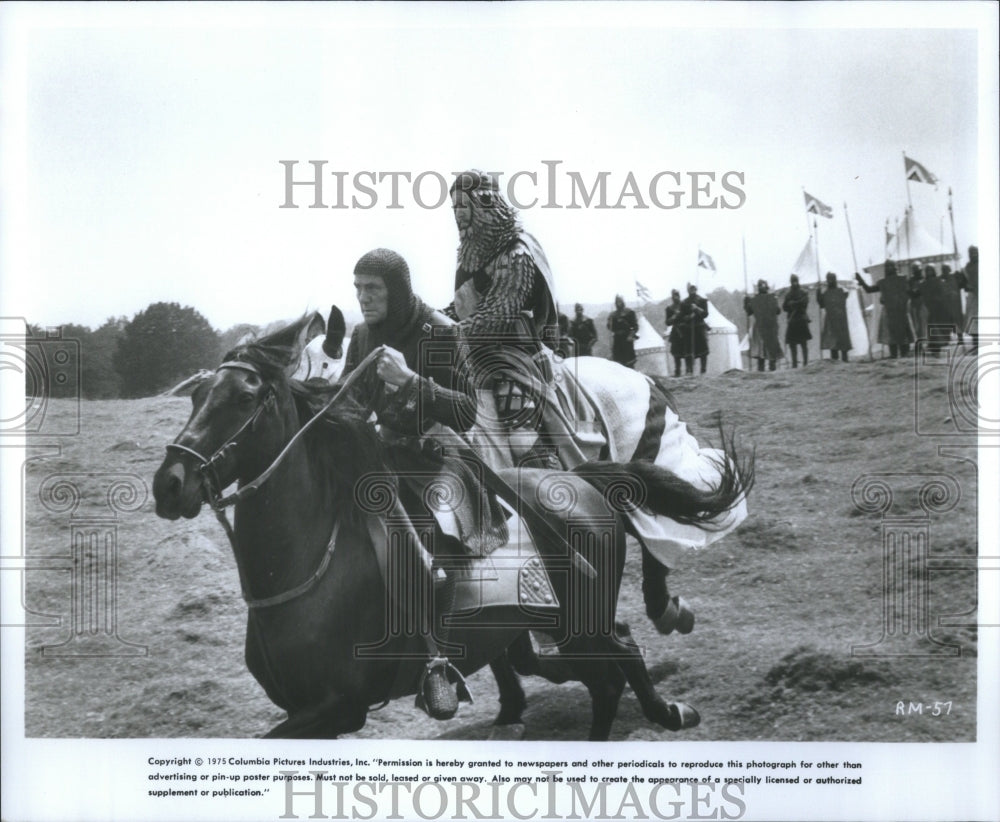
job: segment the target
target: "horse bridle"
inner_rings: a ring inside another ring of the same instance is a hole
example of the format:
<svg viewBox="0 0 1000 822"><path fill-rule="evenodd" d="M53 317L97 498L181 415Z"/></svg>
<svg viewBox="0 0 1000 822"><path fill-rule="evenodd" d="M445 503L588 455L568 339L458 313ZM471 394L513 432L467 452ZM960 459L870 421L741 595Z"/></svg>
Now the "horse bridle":
<svg viewBox="0 0 1000 822"><path fill-rule="evenodd" d="M257 420L263 412L274 406L275 394L274 387L268 384L262 397L248 418L231 437L218 448L211 456L206 458L198 451L176 441L165 446L168 452L172 450L192 456L197 462L197 469L203 480L203 488L206 500L213 510L220 511L237 501L236 494L223 498L221 494L223 487L217 468L227 454L236 448L245 432L252 430ZM253 364L237 361L227 361L218 366L216 373L225 369L242 370L261 377L259 370Z"/></svg>
<svg viewBox="0 0 1000 822"><path fill-rule="evenodd" d="M207 459L196 450L175 441L165 446L169 454L171 450L194 457L197 462L197 468L203 479L202 485L206 499L226 533L235 556L244 600L250 608L268 607L289 601L309 591L324 574L330 562L340 525L339 520L335 523L327 548L318 567L306 581L292 589L270 597L257 599L251 598L239 559L234 528L225 513L225 509L256 492L273 473L302 435L338 401L384 350L384 346L379 346L369 353L348 376L341 387L328 402L296 432L267 469L252 481L243 485L234 493L222 498L217 466L227 453L237 447L243 434L252 428L264 410L274 405L276 395L273 386L268 384L264 394L254 411L233 435ZM263 378L257 368L251 364L239 361L226 361L216 368L216 373L225 369L243 370Z"/></svg>

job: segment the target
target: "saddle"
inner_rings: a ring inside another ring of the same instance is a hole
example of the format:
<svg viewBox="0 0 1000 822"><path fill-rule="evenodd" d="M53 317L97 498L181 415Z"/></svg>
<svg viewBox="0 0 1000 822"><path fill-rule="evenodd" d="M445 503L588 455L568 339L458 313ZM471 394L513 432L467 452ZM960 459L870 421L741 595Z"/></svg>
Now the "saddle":
<svg viewBox="0 0 1000 822"><path fill-rule="evenodd" d="M479 382L476 450L481 453L496 452L504 456L486 460L496 469L525 463L523 456L536 444L553 449L558 456L559 465L549 467L568 468L589 460L606 458L608 439L597 403L577 377L574 359L564 360L536 342L536 349L532 354L518 346L496 346L490 354L489 379Z"/></svg>
<svg viewBox="0 0 1000 822"><path fill-rule="evenodd" d="M450 617L448 622L457 625L474 625L486 609L490 611L490 622L509 622L533 613L548 617L540 620L540 627L551 626L551 618L546 616L558 610L560 604L550 583L542 560L530 531L521 518L505 507L508 515L508 540L484 556L445 554L431 556L424 547L425 560L434 570L435 600L441 615ZM427 540L426 523L414 523L401 511L387 517L368 516L367 525L383 579L388 579L390 546L403 540L411 540L413 545L424 546ZM446 585L453 589L444 596L442 590Z"/></svg>

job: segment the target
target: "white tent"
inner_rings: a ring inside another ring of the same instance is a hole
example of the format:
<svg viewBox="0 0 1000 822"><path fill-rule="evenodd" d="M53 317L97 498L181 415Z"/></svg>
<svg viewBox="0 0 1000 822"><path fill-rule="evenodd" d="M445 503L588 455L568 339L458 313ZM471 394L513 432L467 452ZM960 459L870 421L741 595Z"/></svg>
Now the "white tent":
<svg viewBox="0 0 1000 822"><path fill-rule="evenodd" d="M706 322L708 326L708 338L709 354L707 364L707 374L718 374L733 369L743 369L743 364L740 353L740 345L737 327L730 321L709 301Z"/></svg>
<svg viewBox="0 0 1000 822"><path fill-rule="evenodd" d="M666 344L661 336L643 314L637 311L636 313L639 330L634 346L636 357L635 369L650 376L665 376L669 373L667 369L667 355Z"/></svg>
<svg viewBox="0 0 1000 822"><path fill-rule="evenodd" d="M908 209L906 214L895 235L887 239L886 248L886 257L900 263L909 262L934 263L954 260L956 256L952 247L935 238L917 219L913 209Z"/></svg>
<svg viewBox="0 0 1000 822"><path fill-rule="evenodd" d="M826 272L838 270L830 264L823 249L818 249L818 255L814 238L810 237L803 248L790 273L798 276L802 286L819 281L825 281Z"/></svg>

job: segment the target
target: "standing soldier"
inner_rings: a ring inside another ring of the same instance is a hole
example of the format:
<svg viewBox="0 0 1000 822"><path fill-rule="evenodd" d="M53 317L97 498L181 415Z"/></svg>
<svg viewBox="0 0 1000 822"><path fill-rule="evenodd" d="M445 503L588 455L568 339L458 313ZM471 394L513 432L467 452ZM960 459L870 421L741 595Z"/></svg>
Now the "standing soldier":
<svg viewBox="0 0 1000 822"><path fill-rule="evenodd" d="M966 290L966 321L964 330L972 339L972 348L978 347L978 246L970 246L968 250L969 260L963 271L961 282L961 287Z"/></svg>
<svg viewBox="0 0 1000 822"><path fill-rule="evenodd" d="M782 307L787 315L787 321L785 341L791 350L792 367L797 369L798 361L798 350L801 346L803 367L808 364L808 342L812 337L809 327L810 321L808 314L808 292L800 286L798 277L792 273L790 280L790 287L784 299Z"/></svg>
<svg viewBox="0 0 1000 822"><path fill-rule="evenodd" d="M927 328L928 350L932 356L938 357L942 348L950 341L952 326L950 308L948 304L943 280L939 278L933 265L925 265L923 272L923 280L922 291L927 320Z"/></svg>
<svg viewBox="0 0 1000 822"><path fill-rule="evenodd" d="M607 327L612 335L612 360L630 368L634 367L636 360L634 342L638 335L638 322L634 311L626 307L624 299L621 295L615 295L615 310L608 316Z"/></svg>
<svg viewBox="0 0 1000 822"><path fill-rule="evenodd" d="M956 335L958 344L962 344L964 329L964 316L961 297L961 272L953 272L948 264L943 264L941 277L948 317L948 321L953 331Z"/></svg>
<svg viewBox="0 0 1000 822"><path fill-rule="evenodd" d="M693 374L693 360L697 357L700 361L700 373L705 375L707 367L707 359L709 351L707 330L708 301L697 293L697 286L693 284L688 284L688 296L683 302L682 316L687 336L688 347L685 353L686 373Z"/></svg>
<svg viewBox="0 0 1000 822"><path fill-rule="evenodd" d="M682 361L686 359L687 355L690 332L685 316L685 310L678 290L674 289L671 292L671 301L665 309L665 322L669 330L668 340L671 354L674 362L674 377L680 377Z"/></svg>
<svg viewBox="0 0 1000 822"><path fill-rule="evenodd" d="M838 360L841 354L844 362L848 362L848 353L852 348L847 316L846 304L848 293L838 285L836 274L829 271L826 275L826 292L817 290L817 298L820 308L824 310L825 314L820 343L822 349L830 350L832 360Z"/></svg>
<svg viewBox="0 0 1000 822"><path fill-rule="evenodd" d="M926 345L928 337L928 314L923 291L923 274L919 264L912 264L908 283L909 311L909 316L915 339L920 346Z"/></svg>
<svg viewBox="0 0 1000 822"><path fill-rule="evenodd" d="M574 340L576 348L576 356L591 356L594 345L598 338L595 325L592 319L585 316L582 304L575 303L575 315L569 326L569 336Z"/></svg>
<svg viewBox="0 0 1000 822"><path fill-rule="evenodd" d="M757 359L758 371L764 371L764 360L768 361L769 371L775 371L777 359L783 357L783 352L779 342L777 317L781 312L776 299L770 292L766 280L760 279L757 285L757 293L752 297L745 297L744 307L747 314L754 317L754 324L750 339L750 356Z"/></svg>
<svg viewBox="0 0 1000 822"><path fill-rule="evenodd" d="M909 347L913 339L908 313L908 283L898 275L895 263L891 260L885 260L885 276L875 285L869 286L856 271L855 278L859 285L868 293L879 292L882 311L879 321L878 340L881 344L888 346L891 359L909 356Z"/></svg>

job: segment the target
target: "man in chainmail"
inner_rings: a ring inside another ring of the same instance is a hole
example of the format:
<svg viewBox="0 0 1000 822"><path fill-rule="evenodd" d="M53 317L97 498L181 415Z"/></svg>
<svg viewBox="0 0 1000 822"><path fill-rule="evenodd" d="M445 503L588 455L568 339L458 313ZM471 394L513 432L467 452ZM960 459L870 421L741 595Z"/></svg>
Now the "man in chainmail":
<svg viewBox="0 0 1000 822"><path fill-rule="evenodd" d="M508 540L506 519L463 461L448 451L450 442L463 446L456 432L466 431L475 421L475 402L462 366L468 355L452 320L425 305L412 291L408 266L402 255L387 249L375 249L361 257L354 270L354 282L364 322L354 328L346 356L345 379L371 351L381 351L370 369L360 377L355 400L375 414L384 446L385 463L395 477L400 508L391 515L398 524L432 515L437 523L433 545L425 545L412 529L400 539L390 540L383 516L368 518L376 550L399 550L385 565L391 605L405 610L426 643L430 660L418 689L418 705L435 719L448 719L456 713L459 696L468 697L460 676L440 649L433 624L434 561L428 549L441 553L485 555ZM447 496L464 502L446 510L428 510L428 483L460 488ZM447 614L454 596L454 583L447 575L438 599L439 610ZM404 578L410 570L415 578Z"/></svg>
<svg viewBox="0 0 1000 822"><path fill-rule="evenodd" d="M459 173L450 191L459 238L454 302L450 307L470 347L470 366L479 396L478 416L482 423L476 448L494 469L514 464L553 468L563 467L543 419L555 424L551 411L560 404L552 385L554 369L552 354L559 346L558 310L554 300L551 270L539 242L522 228L515 209L504 198L496 176L476 170Z"/></svg>
<svg viewBox="0 0 1000 822"><path fill-rule="evenodd" d="M477 389L477 426L467 435L477 453L492 470L518 465L567 470L604 452L600 421L583 416L589 411L567 394L575 376L566 370L556 379L551 353L558 345L558 317L551 270L539 242L522 228L515 209L505 200L495 175L475 170L459 173L450 190L459 239L454 303L449 308L460 324L470 348L470 366ZM676 629L687 634L693 625L693 614L684 601L667 593L664 567L660 572L660 585L646 600L664 634Z"/></svg>
<svg viewBox="0 0 1000 822"><path fill-rule="evenodd" d="M528 331L553 349L558 341L558 313L553 296L552 277L548 262L538 241L523 229L515 210L501 194L497 177L473 169L458 175L451 189L453 208L460 238L455 285L455 309L466 337L471 340L490 335L520 336Z"/></svg>

